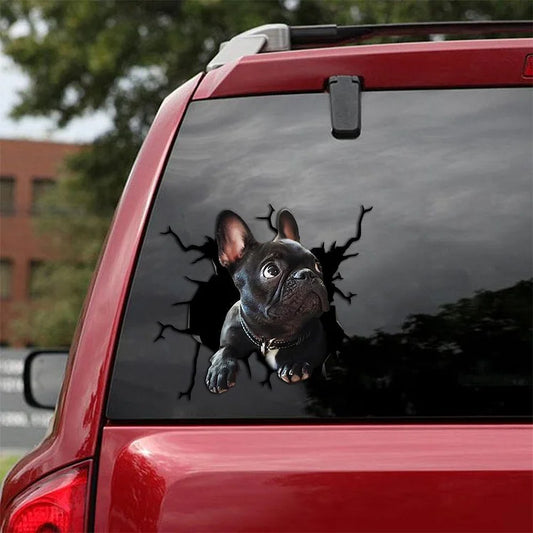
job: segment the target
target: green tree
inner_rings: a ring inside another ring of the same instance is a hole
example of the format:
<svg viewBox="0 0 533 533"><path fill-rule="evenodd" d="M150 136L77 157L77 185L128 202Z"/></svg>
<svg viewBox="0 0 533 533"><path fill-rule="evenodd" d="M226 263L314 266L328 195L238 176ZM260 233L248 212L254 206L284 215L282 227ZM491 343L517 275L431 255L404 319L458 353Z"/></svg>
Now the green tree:
<svg viewBox="0 0 533 533"><path fill-rule="evenodd" d="M244 30L269 22L300 24L336 23L342 24L437 20L513 19L532 17L530 0L387 0L154 0L148 1L112 0L95 1L89 0L0 0L0 37L4 52L12 58L30 78L30 85L12 112L13 117L38 116L52 117L61 128L74 118L95 111L105 111L112 119L112 128L68 161L68 179L62 181L54 199L56 215L39 224L59 237L61 259L45 269L48 292L26 315L22 329L33 342L44 345L69 343L84 293L107 225L135 156L162 99L179 85L204 67L223 41Z"/></svg>

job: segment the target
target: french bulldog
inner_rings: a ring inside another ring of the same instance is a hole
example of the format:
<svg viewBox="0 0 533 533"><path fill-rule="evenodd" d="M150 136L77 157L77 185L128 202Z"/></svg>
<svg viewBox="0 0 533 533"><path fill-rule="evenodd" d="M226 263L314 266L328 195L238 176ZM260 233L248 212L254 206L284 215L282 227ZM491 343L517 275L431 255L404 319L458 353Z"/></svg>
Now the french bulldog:
<svg viewBox="0 0 533 533"><path fill-rule="evenodd" d="M258 243L244 220L232 211L225 210L218 215L216 225L216 239L220 264L228 270L240 294L240 299L228 311L221 331L220 348L210 359L211 364L207 372L206 381L207 388L214 393L223 393L235 385L240 359L245 359L253 352L259 353L267 364L284 382L293 383L309 378L314 368L321 364L326 355L326 340L319 316L329 309L327 292L324 284L321 266L313 254L301 245L298 226L292 214L287 210L281 210L277 217L277 236L271 241Z"/></svg>

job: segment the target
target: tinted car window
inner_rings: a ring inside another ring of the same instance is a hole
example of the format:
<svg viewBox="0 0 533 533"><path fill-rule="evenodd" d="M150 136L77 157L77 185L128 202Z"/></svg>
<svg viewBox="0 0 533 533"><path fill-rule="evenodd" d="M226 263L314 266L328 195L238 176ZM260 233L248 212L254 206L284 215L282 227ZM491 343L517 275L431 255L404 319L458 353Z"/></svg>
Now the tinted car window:
<svg viewBox="0 0 533 533"><path fill-rule="evenodd" d="M362 135L356 140L338 140L332 137L328 94L295 94L192 102L176 141L157 196L136 269L118 345L108 405L108 416L115 419L263 419L304 418L489 417L529 415L531 410L532 166L532 101L529 89L364 92L362 100ZM301 242L320 262L330 307L320 315L328 353L307 379L288 384L266 365L259 345L249 357L240 359L235 386L225 392L210 392L205 382L228 309L240 297L226 268L220 265L214 227L221 212L229 209L243 219L258 243L270 242L275 236L276 217L283 208L289 209L297 223Z"/></svg>

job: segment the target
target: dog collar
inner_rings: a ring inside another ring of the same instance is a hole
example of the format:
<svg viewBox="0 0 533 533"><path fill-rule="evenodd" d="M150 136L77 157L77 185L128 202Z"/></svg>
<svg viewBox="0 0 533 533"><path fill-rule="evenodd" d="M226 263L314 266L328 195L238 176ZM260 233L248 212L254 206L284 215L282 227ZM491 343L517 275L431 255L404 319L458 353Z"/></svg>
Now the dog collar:
<svg viewBox="0 0 533 533"><path fill-rule="evenodd" d="M239 319L243 330L251 342L260 348L262 356L265 356L269 350L276 349L285 349L295 347L299 345L303 342L310 336L310 332L308 332L304 335L300 336L295 339L286 341L275 339L277 338L268 339L265 337L258 337L252 332L242 317L241 309L239 309Z"/></svg>

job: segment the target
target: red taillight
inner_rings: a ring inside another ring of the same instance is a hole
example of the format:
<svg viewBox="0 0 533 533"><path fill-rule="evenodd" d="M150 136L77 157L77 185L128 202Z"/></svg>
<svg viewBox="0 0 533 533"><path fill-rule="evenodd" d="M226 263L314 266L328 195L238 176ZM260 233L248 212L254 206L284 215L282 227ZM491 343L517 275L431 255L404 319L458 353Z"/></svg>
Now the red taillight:
<svg viewBox="0 0 533 533"><path fill-rule="evenodd" d="M526 56L526 58L523 71L523 76L526 77L533 77L533 54L530 54Z"/></svg>
<svg viewBox="0 0 533 533"><path fill-rule="evenodd" d="M89 477L89 464L85 463L62 471L41 480L14 500L7 511L2 531L9 533L56 533L79 532L86 530L85 519L88 481Z"/></svg>

